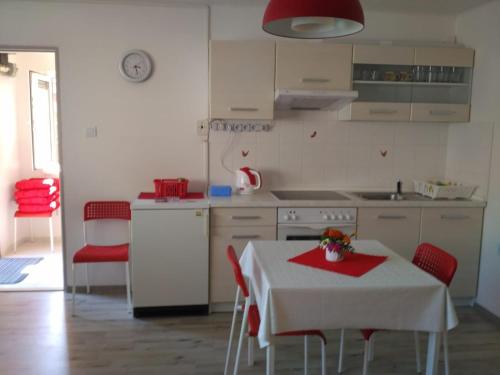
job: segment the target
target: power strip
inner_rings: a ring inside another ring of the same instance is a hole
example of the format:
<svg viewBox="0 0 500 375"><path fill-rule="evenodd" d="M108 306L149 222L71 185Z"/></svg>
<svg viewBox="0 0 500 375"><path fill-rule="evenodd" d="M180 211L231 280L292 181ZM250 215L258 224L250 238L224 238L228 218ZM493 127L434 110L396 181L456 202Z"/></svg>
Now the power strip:
<svg viewBox="0 0 500 375"><path fill-rule="evenodd" d="M212 120L209 122L210 126L210 130L216 131L229 132L241 133L242 132L269 132L272 127L269 122L255 121L249 121L227 120Z"/></svg>

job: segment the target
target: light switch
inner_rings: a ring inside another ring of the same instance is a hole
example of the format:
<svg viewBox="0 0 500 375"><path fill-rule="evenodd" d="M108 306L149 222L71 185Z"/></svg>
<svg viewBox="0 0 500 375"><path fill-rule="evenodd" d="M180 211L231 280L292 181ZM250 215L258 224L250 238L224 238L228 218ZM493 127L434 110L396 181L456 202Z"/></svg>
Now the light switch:
<svg viewBox="0 0 500 375"><path fill-rule="evenodd" d="M98 127L90 127L86 128L86 137L89 138L96 138L98 133L97 128Z"/></svg>

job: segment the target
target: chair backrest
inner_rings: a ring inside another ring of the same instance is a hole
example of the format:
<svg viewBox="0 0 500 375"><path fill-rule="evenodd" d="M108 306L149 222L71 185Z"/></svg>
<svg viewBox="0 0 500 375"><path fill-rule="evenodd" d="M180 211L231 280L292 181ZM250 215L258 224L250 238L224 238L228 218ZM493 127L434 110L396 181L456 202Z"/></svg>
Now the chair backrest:
<svg viewBox="0 0 500 375"><path fill-rule="evenodd" d="M131 217L130 202L126 201L90 201L85 204L84 209L84 221L106 219L125 220L130 221Z"/></svg>
<svg viewBox="0 0 500 375"><path fill-rule="evenodd" d="M249 291L240 266L239 261L233 246L229 245L227 248L227 256L232 266L236 282L240 288L245 298L249 297Z"/></svg>
<svg viewBox="0 0 500 375"><path fill-rule="evenodd" d="M443 250L429 243L423 243L418 246L412 262L421 269L432 275L445 284L449 286L455 274L458 264L455 257Z"/></svg>

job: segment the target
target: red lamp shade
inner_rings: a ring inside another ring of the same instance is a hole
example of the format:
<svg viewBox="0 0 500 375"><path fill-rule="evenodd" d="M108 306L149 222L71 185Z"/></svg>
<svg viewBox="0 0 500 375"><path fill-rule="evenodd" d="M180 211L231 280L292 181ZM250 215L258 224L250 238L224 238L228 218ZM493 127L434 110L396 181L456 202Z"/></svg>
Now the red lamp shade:
<svg viewBox="0 0 500 375"><path fill-rule="evenodd" d="M274 35L292 38L311 39L317 39L341 37L359 32L364 29L364 14L361 6L358 0L271 0L268 5L263 20L263 28L266 32Z"/></svg>

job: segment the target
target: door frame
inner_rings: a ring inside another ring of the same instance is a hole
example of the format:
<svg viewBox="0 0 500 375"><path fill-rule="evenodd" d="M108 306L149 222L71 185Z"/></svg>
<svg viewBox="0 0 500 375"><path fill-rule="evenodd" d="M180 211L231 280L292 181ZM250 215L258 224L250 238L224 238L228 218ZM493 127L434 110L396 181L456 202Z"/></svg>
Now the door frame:
<svg viewBox="0 0 500 375"><path fill-rule="evenodd" d="M65 219L66 216L65 211L66 204L65 203L64 176L64 159L62 151L63 138L62 135L62 116L61 95L60 68L60 55L58 47L42 46L31 46L9 45L4 45L0 44L0 51L17 52L50 52L54 53L56 74L56 86L57 94L56 98L57 108L57 119L58 147L60 171L59 177L61 189L60 193L61 207L61 225L62 247L63 286L63 291L66 293L67 289L66 250L67 246Z"/></svg>

